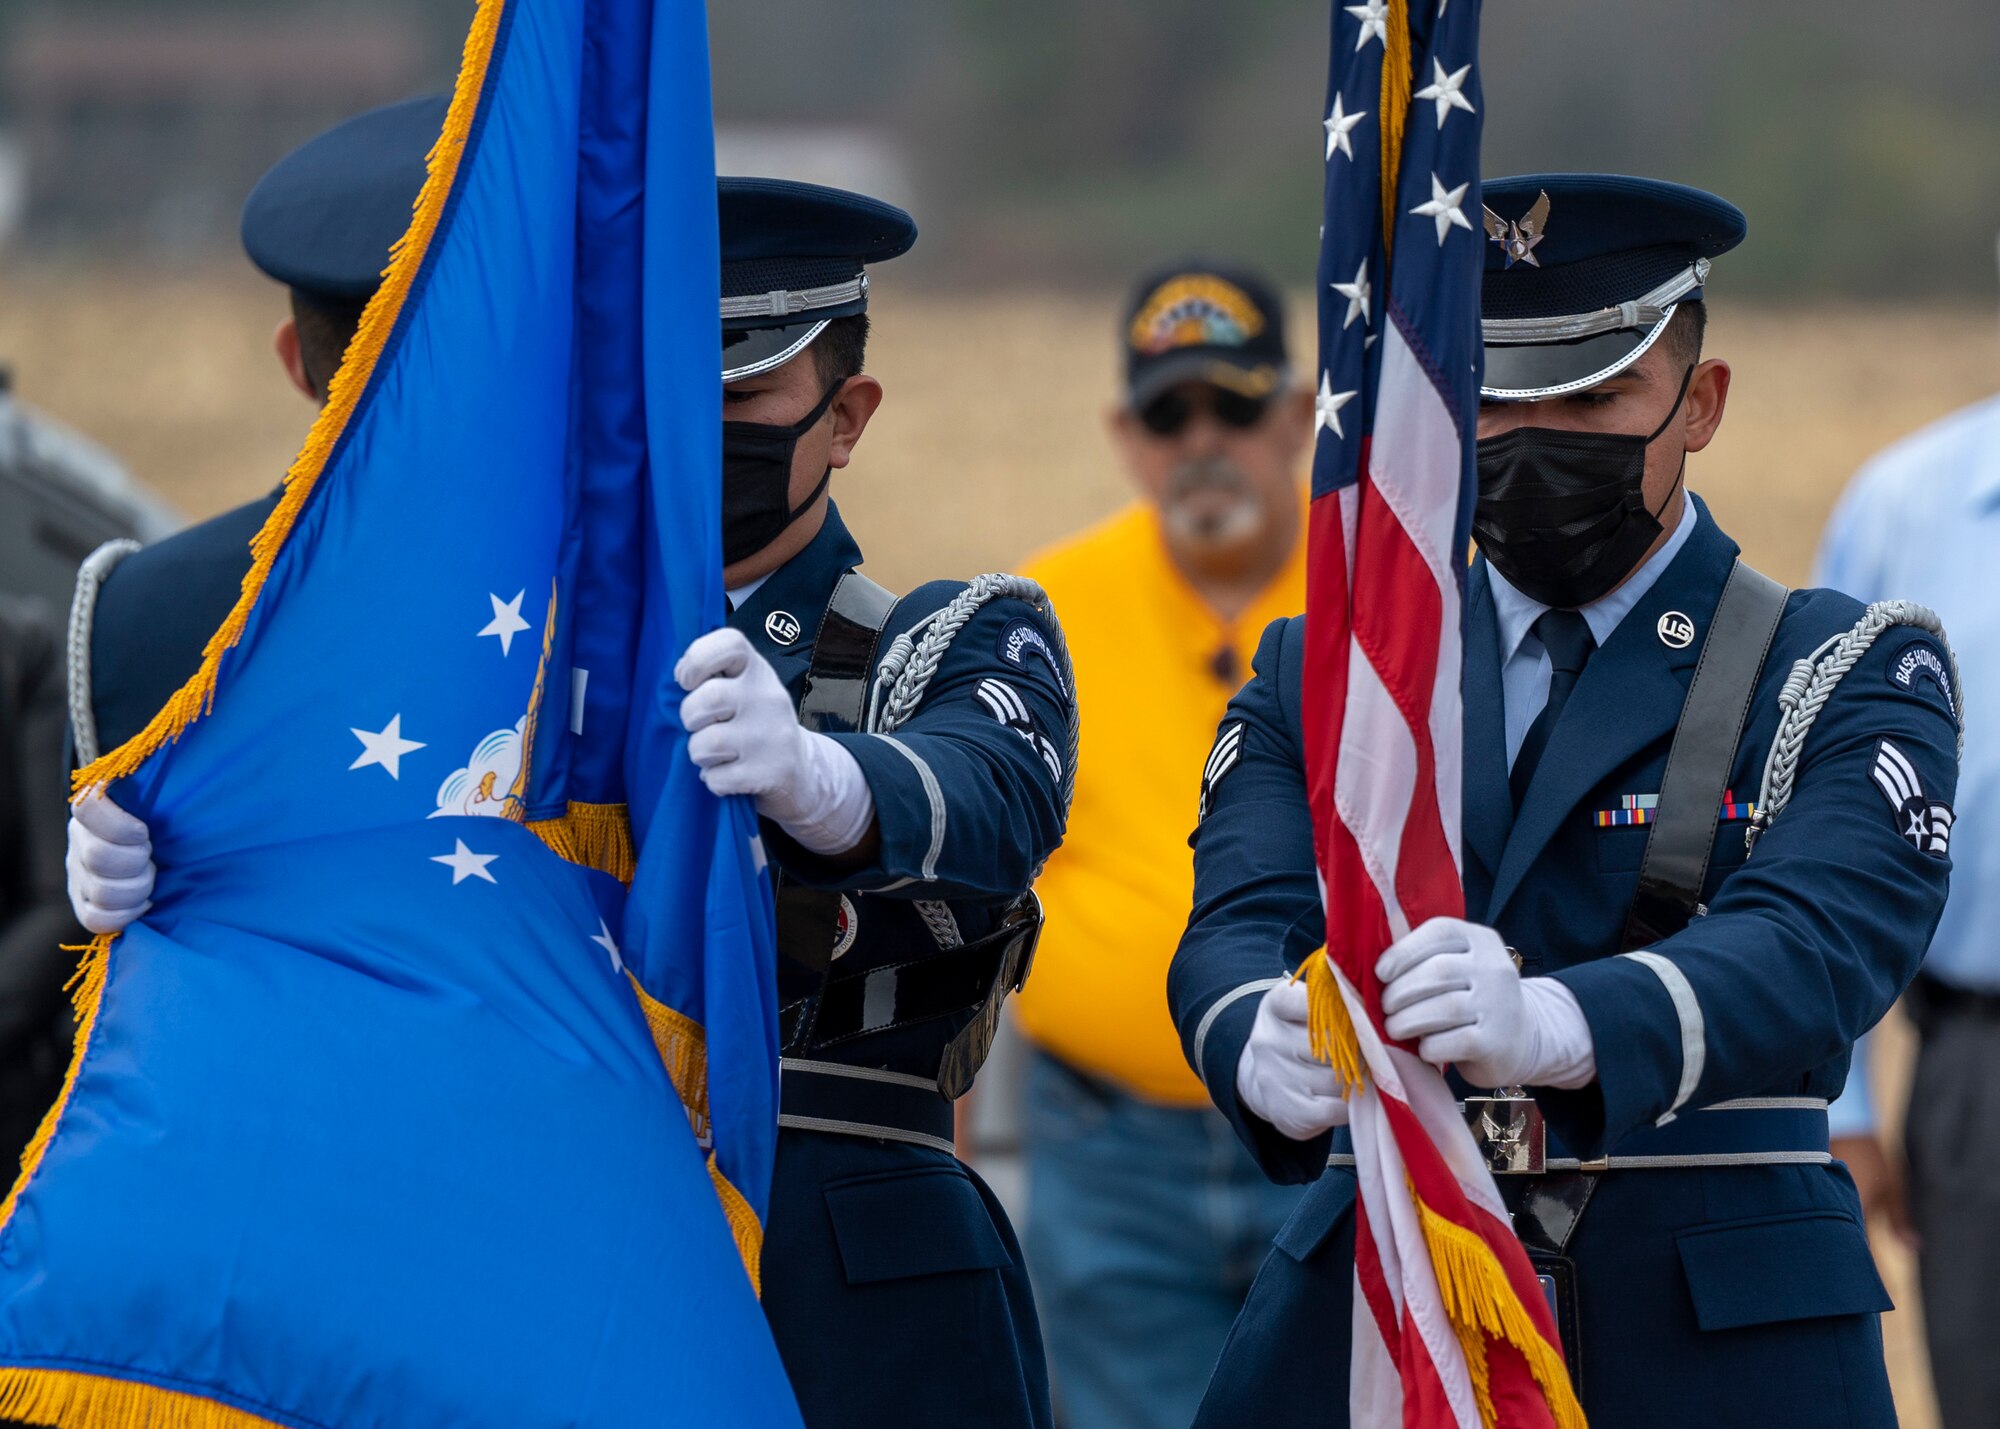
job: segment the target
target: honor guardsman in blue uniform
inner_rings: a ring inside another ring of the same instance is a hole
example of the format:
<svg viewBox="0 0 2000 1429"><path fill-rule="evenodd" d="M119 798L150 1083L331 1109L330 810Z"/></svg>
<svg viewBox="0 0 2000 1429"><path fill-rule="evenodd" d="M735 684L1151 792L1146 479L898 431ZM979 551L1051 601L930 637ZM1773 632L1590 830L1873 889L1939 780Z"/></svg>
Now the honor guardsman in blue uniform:
<svg viewBox="0 0 2000 1429"><path fill-rule="evenodd" d="M782 1125L762 1263L763 1302L807 1421L815 1429L884 1425L1049 1426L1049 1391L1036 1317L1016 1237L992 1192L953 1155L953 1105L984 1059L1005 997L1026 978L1041 917L1028 886L1061 839L1074 778L1075 708L1062 633L1038 587L1006 575L928 584L899 599L856 573L862 554L826 494L884 395L863 369L869 264L901 255L916 239L908 214L856 194L762 179L721 179L724 563L731 624L691 645L679 669L692 755L715 790L755 797L777 875L783 1075ZM365 115L314 141L267 176L245 211L245 242L260 267L292 286L297 323L280 331L279 352L304 392L321 395L407 216L443 113L440 99ZM114 552L79 583L80 628L93 661L72 697L80 759L134 734L186 678L235 598L267 499L113 565ZM153 878L145 825L99 799L71 817L70 898L92 930L120 929L142 910Z"/></svg>
<svg viewBox="0 0 2000 1429"><path fill-rule="evenodd" d="M763 1302L809 1426L1047 1425L1052 1421L1039 1332L1016 1237L992 1192L952 1154L952 1105L984 1058L1005 996L1025 979L1041 914L1027 888L1061 838L1073 779L1075 713L1062 635L1037 587L1009 576L927 584L898 599L856 572L862 553L825 494L884 395L863 368L868 280L862 265L901 255L917 236L908 214L865 197L801 184L729 177L721 181L724 404L724 578L733 608L728 627L693 644L680 667L691 753L716 791L755 795L778 879L780 1021L784 1050L781 1129L762 1268Z"/></svg>
<svg viewBox="0 0 2000 1429"><path fill-rule="evenodd" d="M247 199L242 220L243 244L256 267L289 289L291 313L274 334L275 353L294 388L313 403L321 402L387 263L390 248L403 234L426 173L426 156L442 127L448 99L437 95L377 109L353 118L309 142L274 166ZM248 545L275 507L279 492L266 495L144 549L131 540L106 543L85 562L78 580L72 630L71 733L78 767L137 734L197 669L206 645L236 601L250 561Z"/></svg>
<svg viewBox="0 0 2000 1429"><path fill-rule="evenodd" d="M1845 1080L1852 1042L1888 1008L1916 969L1945 902L1959 729L1949 649L1927 610L1869 607L1827 590L1785 591L1739 563L1737 547L1682 485L1686 455L1707 446L1722 418L1730 371L1699 356L1709 262L1742 239L1743 215L1716 197L1663 182L1554 174L1489 183L1476 558L1465 611L1463 864L1468 921L1434 919L1382 955L1387 1030L1452 1075L1556 1314L1585 1408L1596 1425L1894 1424L1877 1317L1887 1306L1846 1169L1829 1158L1825 1106ZM1271 1177L1317 1183L1280 1236L1215 1371L1200 1425L1288 1422L1306 1408L1338 1423L1346 1408L1355 1190L1339 1094L1307 1048L1302 990L1282 977L1324 941L1301 759L1302 618L1273 625L1222 729L1230 755L1210 762L1196 837L1196 903L1169 982L1188 1057Z"/></svg>

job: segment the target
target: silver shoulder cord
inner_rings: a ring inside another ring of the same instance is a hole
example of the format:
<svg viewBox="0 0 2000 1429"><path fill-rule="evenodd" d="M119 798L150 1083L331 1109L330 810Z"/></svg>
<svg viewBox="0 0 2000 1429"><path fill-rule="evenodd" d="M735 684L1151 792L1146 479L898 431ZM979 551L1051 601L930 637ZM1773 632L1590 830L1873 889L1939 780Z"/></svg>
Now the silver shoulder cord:
<svg viewBox="0 0 2000 1429"><path fill-rule="evenodd" d="M1906 599L1872 603L1853 628L1822 643L1812 654L1795 662L1780 692L1779 705L1783 713L1768 754L1759 793L1746 836L1746 847L1753 852L1758 837L1772 824L1791 799L1799 763L1810 728L1843 677L1887 630L1898 625L1917 628L1937 638L1949 663L1958 730L1957 751L1962 759L1964 736L1964 694L1956 656L1938 615L1928 607Z"/></svg>
<svg viewBox="0 0 2000 1429"><path fill-rule="evenodd" d="M138 541L120 538L103 543L86 558L79 568L69 619L67 643L67 691L74 752L80 768L93 762L102 754L97 737L92 689L91 653L97 597L102 584L124 559L142 548Z"/></svg>
<svg viewBox="0 0 2000 1429"><path fill-rule="evenodd" d="M863 729L869 733L891 734L914 716L955 637L982 607L997 599L1016 599L1034 608L1053 636L1053 646L1068 701L1067 746L1060 790L1065 819L1073 801L1080 732L1074 673L1063 632L1046 592L1034 581L1004 572L976 576L958 596L894 638L878 665ZM940 900L917 900L915 906L941 947L956 947L964 941L948 906Z"/></svg>

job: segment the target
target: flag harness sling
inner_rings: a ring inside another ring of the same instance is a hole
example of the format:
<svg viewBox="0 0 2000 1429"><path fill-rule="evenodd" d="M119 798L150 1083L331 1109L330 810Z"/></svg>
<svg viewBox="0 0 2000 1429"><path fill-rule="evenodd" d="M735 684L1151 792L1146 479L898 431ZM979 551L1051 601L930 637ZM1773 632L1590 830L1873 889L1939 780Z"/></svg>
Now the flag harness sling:
<svg viewBox="0 0 2000 1429"><path fill-rule="evenodd" d="M1703 646L1674 737L1620 951L1635 954L1674 934L1707 910L1700 900L1730 773L1789 591L1739 560L1732 570ZM1944 643L1941 621L1930 609L1905 600L1871 604L1856 625L1795 662L1778 697L1782 713L1744 839L1750 851L1787 804L1810 727L1839 682L1883 632L1897 624L1922 629ZM1573 1382L1581 1393L1583 1369L1578 1338L1576 1274L1566 1251L1601 1172L1625 1165L1671 1165L1680 1157L1608 1157L1569 1168L1558 1163L1527 1182L1513 1222L1554 1310ZM1526 1095L1510 1089L1493 1097L1466 1099L1480 1114L1472 1124L1490 1158L1531 1156L1540 1172L1542 1127ZM1482 1120L1505 1127L1501 1141L1481 1136ZM1956 657L1945 643L1955 688L1959 685ZM1528 1169L1496 1163L1495 1170Z"/></svg>
<svg viewBox="0 0 2000 1429"><path fill-rule="evenodd" d="M1704 910L1700 900L1722 804L1757 685L1786 602L1788 590L1740 561L1734 566L1706 637L1670 748L1659 797L1620 951L1639 951L1677 932ZM1575 1266L1565 1253L1604 1166L1586 1162L1579 1170L1545 1171L1527 1182L1513 1221L1556 1319L1572 1383L1581 1397L1583 1378ZM1543 1126L1527 1094L1511 1088L1492 1097L1468 1097L1465 1104L1477 1137L1487 1122L1508 1128L1505 1146L1481 1138L1489 1156L1527 1154L1542 1163Z"/></svg>
<svg viewBox="0 0 2000 1429"><path fill-rule="evenodd" d="M1005 998L1025 984L1043 920L1038 899L1027 893L1006 911L996 932L966 943L946 903L925 899L914 904L940 950L921 958L844 975L832 972L842 913L840 893L809 887L780 872L776 897L779 962L779 1027L784 1073L781 1126L899 1140L952 1150L952 1102L968 1088L991 1047ZM852 570L837 584L816 636L800 707L801 722L816 732L889 732L912 715L951 640L980 605L1007 596L1045 605L1045 596L1032 583L1008 576L984 576L928 620L921 642L900 634L882 654L882 638L897 605L897 596ZM855 1039L966 1012L975 1016L946 1043L935 1080L821 1060L815 1055ZM1075 730L1072 722L1069 768L1074 769ZM1067 804L1073 772L1062 790Z"/></svg>

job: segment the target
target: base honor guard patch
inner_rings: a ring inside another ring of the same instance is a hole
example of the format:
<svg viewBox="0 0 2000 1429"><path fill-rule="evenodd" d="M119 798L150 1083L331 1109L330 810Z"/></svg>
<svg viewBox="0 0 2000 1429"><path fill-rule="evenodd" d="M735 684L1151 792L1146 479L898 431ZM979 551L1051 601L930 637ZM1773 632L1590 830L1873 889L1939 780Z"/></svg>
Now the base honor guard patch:
<svg viewBox="0 0 2000 1429"><path fill-rule="evenodd" d="M998 648L1000 657L1016 667L1027 671L1029 657L1033 656L1048 670L1060 694L1069 699L1069 692L1058 661L1045 636L1031 621L1016 618L1002 633Z"/></svg>
<svg viewBox="0 0 2000 1429"><path fill-rule="evenodd" d="M1949 838L1955 815L1950 805L1927 799L1914 766L1896 744L1886 738L1879 741L1872 777L1891 807L1900 834L1923 854L1940 859L1948 857Z"/></svg>
<svg viewBox="0 0 2000 1429"><path fill-rule="evenodd" d="M1958 716L1950 671L1938 649L1927 638L1909 641L1898 651L1886 669L1891 686L1911 694L1919 694L1919 682L1927 682L1936 688L1954 721Z"/></svg>
<svg viewBox="0 0 2000 1429"><path fill-rule="evenodd" d="M1596 811L1593 817L1594 826L1601 828L1651 825L1657 818L1659 794L1621 795L1619 808ZM1748 801L1738 801L1733 791L1725 791L1718 815L1720 822L1746 821L1754 817L1755 805Z"/></svg>

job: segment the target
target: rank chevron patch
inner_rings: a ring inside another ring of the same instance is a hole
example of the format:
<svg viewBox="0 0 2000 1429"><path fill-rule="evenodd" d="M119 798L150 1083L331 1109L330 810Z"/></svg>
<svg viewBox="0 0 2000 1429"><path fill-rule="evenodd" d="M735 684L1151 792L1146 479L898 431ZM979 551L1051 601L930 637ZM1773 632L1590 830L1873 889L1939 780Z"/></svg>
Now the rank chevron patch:
<svg viewBox="0 0 2000 1429"><path fill-rule="evenodd" d="M1223 727L1205 766L1197 821L1205 819L1210 809L1214 791L1222 779L1236 763L1240 755L1243 727L1240 722Z"/></svg>
<svg viewBox="0 0 2000 1429"><path fill-rule="evenodd" d="M1899 833L1923 854L1940 859L1948 857L1949 838L1955 815L1950 805L1927 799L1913 764L1898 746L1886 738L1879 741L1872 777L1885 796L1896 818Z"/></svg>
<svg viewBox="0 0 2000 1429"><path fill-rule="evenodd" d="M1019 692L1011 684L992 678L984 678L975 690L975 697L999 723L1021 735L1037 753L1057 783L1061 783L1063 772L1062 756L1054 744L1036 727L1032 713Z"/></svg>

